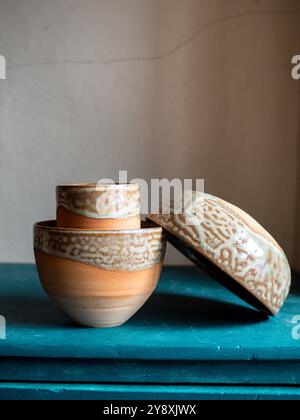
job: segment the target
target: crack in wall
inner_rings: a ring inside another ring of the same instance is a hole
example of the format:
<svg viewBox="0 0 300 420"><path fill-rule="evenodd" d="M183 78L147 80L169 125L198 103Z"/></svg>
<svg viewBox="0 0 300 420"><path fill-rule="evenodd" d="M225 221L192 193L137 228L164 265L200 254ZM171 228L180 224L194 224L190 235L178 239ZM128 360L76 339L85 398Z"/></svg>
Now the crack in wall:
<svg viewBox="0 0 300 420"><path fill-rule="evenodd" d="M163 53L151 56L136 56L120 58L115 58L106 60L101 58L97 59L80 60L72 59L65 59L56 61L36 62L32 62L16 64L11 66L7 66L7 70L11 70L31 67L40 67L55 66L67 64L80 65L92 65L96 64L109 65L134 62L151 62L160 61L170 57L190 44L204 32L210 28L225 22L229 22L235 20L245 17L259 15L275 16L294 13L300 13L300 9L290 9L274 11L268 10L263 11L257 9L233 15L224 16L204 24L181 42Z"/></svg>

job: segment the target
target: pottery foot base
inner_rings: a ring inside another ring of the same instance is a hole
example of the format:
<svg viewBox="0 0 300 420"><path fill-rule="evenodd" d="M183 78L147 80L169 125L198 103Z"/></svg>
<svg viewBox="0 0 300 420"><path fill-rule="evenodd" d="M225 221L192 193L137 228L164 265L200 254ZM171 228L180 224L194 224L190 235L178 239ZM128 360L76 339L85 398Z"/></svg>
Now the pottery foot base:
<svg viewBox="0 0 300 420"><path fill-rule="evenodd" d="M52 298L59 308L61 308L73 321L82 326L94 328L111 328L123 325L125 323L142 307L152 294L152 292L146 295L114 298L106 297L96 297L80 299L65 297L54 297Z"/></svg>

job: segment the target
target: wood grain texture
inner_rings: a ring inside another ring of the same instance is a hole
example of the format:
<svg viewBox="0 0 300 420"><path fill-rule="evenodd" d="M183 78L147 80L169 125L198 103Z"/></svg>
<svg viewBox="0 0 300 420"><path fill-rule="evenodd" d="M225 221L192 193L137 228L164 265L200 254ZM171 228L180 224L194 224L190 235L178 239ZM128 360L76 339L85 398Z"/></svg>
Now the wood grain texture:
<svg viewBox="0 0 300 420"><path fill-rule="evenodd" d="M91 384L71 384L37 383L32 384L26 383L0 383L0 400L78 400L82 399L87 400L106 400L110 401L121 400L136 401L149 400L153 401L168 400L172 401L217 400L287 400L300 400L300 390L292 387L254 387L246 386L242 387L234 386L199 386L157 385L123 385Z"/></svg>
<svg viewBox="0 0 300 420"><path fill-rule="evenodd" d="M79 381L83 383L116 383L183 384L212 384L225 385L248 384L286 386L284 385L300 386L300 361L258 361L254 360L242 361L233 361L169 360L165 361L157 360L133 360L66 358L28 358L0 357L0 381L15 381L44 382L42 381L73 383Z"/></svg>

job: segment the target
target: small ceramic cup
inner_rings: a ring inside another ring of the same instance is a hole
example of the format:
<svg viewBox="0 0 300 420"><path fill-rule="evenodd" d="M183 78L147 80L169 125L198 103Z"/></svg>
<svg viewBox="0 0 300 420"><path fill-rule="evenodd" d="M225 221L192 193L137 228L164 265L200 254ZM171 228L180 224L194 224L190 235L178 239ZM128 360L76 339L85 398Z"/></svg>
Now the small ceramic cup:
<svg viewBox="0 0 300 420"><path fill-rule="evenodd" d="M140 309L151 295L155 289L161 273L166 247L166 239L162 228L146 223L139 230L115 231L91 231L57 228L55 222L44 222L34 225L34 249L38 272L42 285L48 294L60 308L76 322L82 326L102 328L122 325Z"/></svg>
<svg viewBox="0 0 300 420"><path fill-rule="evenodd" d="M72 184L68 185L60 185L56 187L57 209L57 226L61 228L68 228L94 230L115 230L138 229L141 227L140 209L140 189L138 184Z"/></svg>

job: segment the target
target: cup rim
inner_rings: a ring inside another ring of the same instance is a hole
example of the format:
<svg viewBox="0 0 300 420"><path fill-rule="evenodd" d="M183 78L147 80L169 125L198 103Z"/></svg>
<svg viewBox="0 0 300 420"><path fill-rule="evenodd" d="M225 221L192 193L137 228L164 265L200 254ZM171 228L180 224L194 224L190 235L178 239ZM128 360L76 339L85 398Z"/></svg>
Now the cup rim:
<svg viewBox="0 0 300 420"><path fill-rule="evenodd" d="M141 220L141 229L113 230L89 230L69 228L61 228L56 226L56 220L50 220L38 222L34 224L34 229L44 230L49 232L72 233L86 235L88 234L93 235L93 234L98 236L110 234L108 235L130 235L128 234L142 235L146 233L163 233L163 228L157 225L153 222L149 220Z"/></svg>
<svg viewBox="0 0 300 420"><path fill-rule="evenodd" d="M139 184L137 183L124 183L104 184L99 184L96 182L88 182L86 183L73 183L67 184L69 183L63 184L59 184L55 187L58 189L73 189L84 188L89 189L87 188L94 189L99 188L99 191L101 188L106 189L130 189L139 188Z"/></svg>

